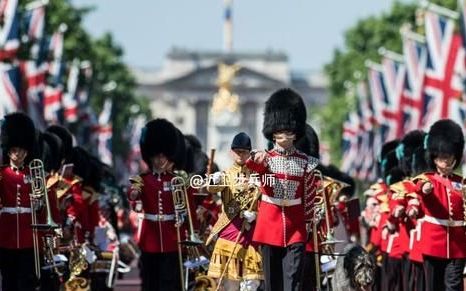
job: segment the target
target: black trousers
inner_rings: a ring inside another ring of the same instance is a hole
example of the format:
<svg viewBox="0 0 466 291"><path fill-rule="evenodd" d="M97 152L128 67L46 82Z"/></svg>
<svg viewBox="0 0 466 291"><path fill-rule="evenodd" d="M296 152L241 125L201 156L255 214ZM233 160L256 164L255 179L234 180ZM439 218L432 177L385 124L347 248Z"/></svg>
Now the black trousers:
<svg viewBox="0 0 466 291"><path fill-rule="evenodd" d="M262 245L263 264L265 284L265 291L297 291L301 290L301 283L304 249L304 243L298 243L283 247L278 247L267 245Z"/></svg>
<svg viewBox="0 0 466 291"><path fill-rule="evenodd" d="M403 289L402 279L403 274L402 269L403 271L403 264L402 259L397 259L386 256L385 266L382 283L382 290L387 291L402 291Z"/></svg>
<svg viewBox="0 0 466 291"><path fill-rule="evenodd" d="M426 287L425 291L434 291L438 290L453 291L463 291L463 272L465 265L466 259L447 259L439 258L428 256L424 256L424 268Z"/></svg>
<svg viewBox="0 0 466 291"><path fill-rule="evenodd" d="M305 252L305 254L303 260L302 282L302 291L315 291L316 289L317 284L316 277L316 272L315 253L313 252ZM320 267L320 263L319 261L319 265Z"/></svg>
<svg viewBox="0 0 466 291"><path fill-rule="evenodd" d="M154 253L142 252L140 258L140 265L141 269L140 271L142 282L142 291L177 291L182 290L181 287L180 270L178 256L178 252L168 253Z"/></svg>
<svg viewBox="0 0 466 291"><path fill-rule="evenodd" d="M418 262L411 261L410 264L409 290L416 291L424 291L425 289L425 280L423 264Z"/></svg>
<svg viewBox="0 0 466 291"><path fill-rule="evenodd" d="M8 249L0 248L0 270L2 277L2 291L33 291L38 289L38 281L35 275L34 266L34 254L33 249Z"/></svg>

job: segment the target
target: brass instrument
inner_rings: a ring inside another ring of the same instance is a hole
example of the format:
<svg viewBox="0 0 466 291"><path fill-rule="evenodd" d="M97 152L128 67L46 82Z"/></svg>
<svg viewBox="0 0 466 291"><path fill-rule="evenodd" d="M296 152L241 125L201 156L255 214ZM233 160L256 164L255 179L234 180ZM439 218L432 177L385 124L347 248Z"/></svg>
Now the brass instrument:
<svg viewBox="0 0 466 291"><path fill-rule="evenodd" d="M89 267L88 263L85 256L86 250L84 249L85 245L79 246L72 245L70 255L69 261L70 277L65 284L65 291L86 291L90 290L90 286L89 281L85 278L78 276L85 270Z"/></svg>
<svg viewBox="0 0 466 291"><path fill-rule="evenodd" d="M172 191L175 213L175 225L177 229L178 250L179 258L179 264L183 291L188 289L188 273L190 269L196 269L204 266L209 263L208 259L200 255L198 247L203 244L203 241L198 238L194 231L191 212L184 179L176 175L171 181ZM180 229L186 218L188 221L188 231L187 235L188 239L183 241L181 239ZM181 246L183 245L187 252L187 260L183 263ZM185 273L183 267L187 268Z"/></svg>
<svg viewBox="0 0 466 291"><path fill-rule="evenodd" d="M317 170L314 170L313 175L314 179L313 184L318 186L315 192L312 202L313 217L312 222L312 228L313 242L316 249L315 254L315 264L316 272L317 290L321 290L321 284L320 279L321 275L320 264L320 255L321 249L325 254L332 255L334 252L334 244L344 242L335 240L334 235L334 224L333 214L331 208L334 205L341 190L349 185L343 182L323 175L321 171ZM320 223L324 220L324 224Z"/></svg>
<svg viewBox="0 0 466 291"><path fill-rule="evenodd" d="M41 274L39 240L38 230L46 231L60 228L52 219L50 205L47 192L45 174L43 162L38 159L34 159L29 164L30 175L27 179L31 185L32 193L30 194L31 212L32 217L31 217L33 232L33 240L34 262L35 273L37 278L40 279ZM52 244L50 243L51 239L49 235L49 239L45 238L46 258L47 263L54 264L53 258L54 256L54 249ZM36 211L40 209L44 202L45 200L46 214L46 224L38 224Z"/></svg>

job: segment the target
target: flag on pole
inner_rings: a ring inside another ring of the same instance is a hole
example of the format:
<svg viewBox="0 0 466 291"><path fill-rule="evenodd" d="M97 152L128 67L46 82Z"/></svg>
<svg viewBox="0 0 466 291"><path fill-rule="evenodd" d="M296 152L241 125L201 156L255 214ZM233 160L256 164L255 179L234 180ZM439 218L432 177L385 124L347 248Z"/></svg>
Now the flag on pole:
<svg viewBox="0 0 466 291"><path fill-rule="evenodd" d="M0 0L0 16L3 20L3 24L0 30L0 60L11 59L15 57L20 45L19 34L19 19L17 9L18 4L18 0Z"/></svg>
<svg viewBox="0 0 466 291"><path fill-rule="evenodd" d="M96 128L96 132L98 145L98 154L102 162L110 166L113 164L112 151L112 124L111 120L112 102L110 99L107 99L104 104L103 108L98 118L98 124Z"/></svg>

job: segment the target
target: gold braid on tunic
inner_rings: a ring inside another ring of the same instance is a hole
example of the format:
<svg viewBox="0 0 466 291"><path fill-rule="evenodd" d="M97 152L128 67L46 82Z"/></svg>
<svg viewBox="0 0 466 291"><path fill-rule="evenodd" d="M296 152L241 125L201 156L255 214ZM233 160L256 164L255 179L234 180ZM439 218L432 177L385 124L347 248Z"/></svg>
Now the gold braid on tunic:
<svg viewBox="0 0 466 291"><path fill-rule="evenodd" d="M244 166L242 167L236 164L235 164L225 172L223 172L220 181L218 185L211 185L207 186L207 191L211 193L221 192L222 204L222 211L207 240L205 245L209 245L216 236L242 211L250 209L256 210L258 205L254 205L251 209L251 203L257 204L256 196L258 195L259 190L257 185L249 184L250 171Z"/></svg>

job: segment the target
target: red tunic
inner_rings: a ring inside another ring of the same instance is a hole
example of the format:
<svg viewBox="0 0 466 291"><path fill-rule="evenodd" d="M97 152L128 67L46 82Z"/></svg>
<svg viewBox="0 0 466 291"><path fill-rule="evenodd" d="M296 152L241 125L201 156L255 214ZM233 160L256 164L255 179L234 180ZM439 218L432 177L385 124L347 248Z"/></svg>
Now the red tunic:
<svg viewBox="0 0 466 291"><path fill-rule="evenodd" d="M462 177L454 174L447 178L435 173L425 173L424 180L418 183L418 192L422 198L421 204L424 215L424 221L422 225L422 236L421 240L425 240L422 245L422 253L425 255L447 259L466 258L466 234L464 208L464 203L461 190L461 185ZM422 194L422 185L426 180L433 184L433 189L431 194Z"/></svg>
<svg viewBox="0 0 466 291"><path fill-rule="evenodd" d="M33 243L31 221L32 220L30 199L31 185L25 181L25 176L29 174L29 168L25 167L17 172L10 167L2 167L0 170L0 199L3 205L0 215L0 248L15 249L33 248Z"/></svg>
<svg viewBox="0 0 466 291"><path fill-rule="evenodd" d="M144 214L144 218L141 225L139 240L138 244L142 251L154 253L166 253L178 251L177 230L175 226L175 214L172 190L171 181L176 175L169 173L156 174L148 173L140 176L142 179L142 187L140 196L137 198L141 201ZM185 230L183 227L180 231L181 240L185 239ZM134 186L130 186L128 192L128 196L133 190ZM193 201L189 199L190 207L192 207ZM196 214L191 211L193 219Z"/></svg>
<svg viewBox="0 0 466 291"><path fill-rule="evenodd" d="M296 243L304 243L306 240L306 221L310 222L312 218L312 212L305 208L305 202L310 201L313 191L312 186L313 176L312 171L318 164L318 160L305 154L295 150L287 154L279 152L275 149L267 152L268 156L266 160L266 165L255 163L251 158L246 162L246 166L253 171L259 173L261 177L261 190L262 196L261 201L259 201L255 232L252 239L258 243L276 246L283 247ZM274 183L266 183L269 177L274 177Z"/></svg>

